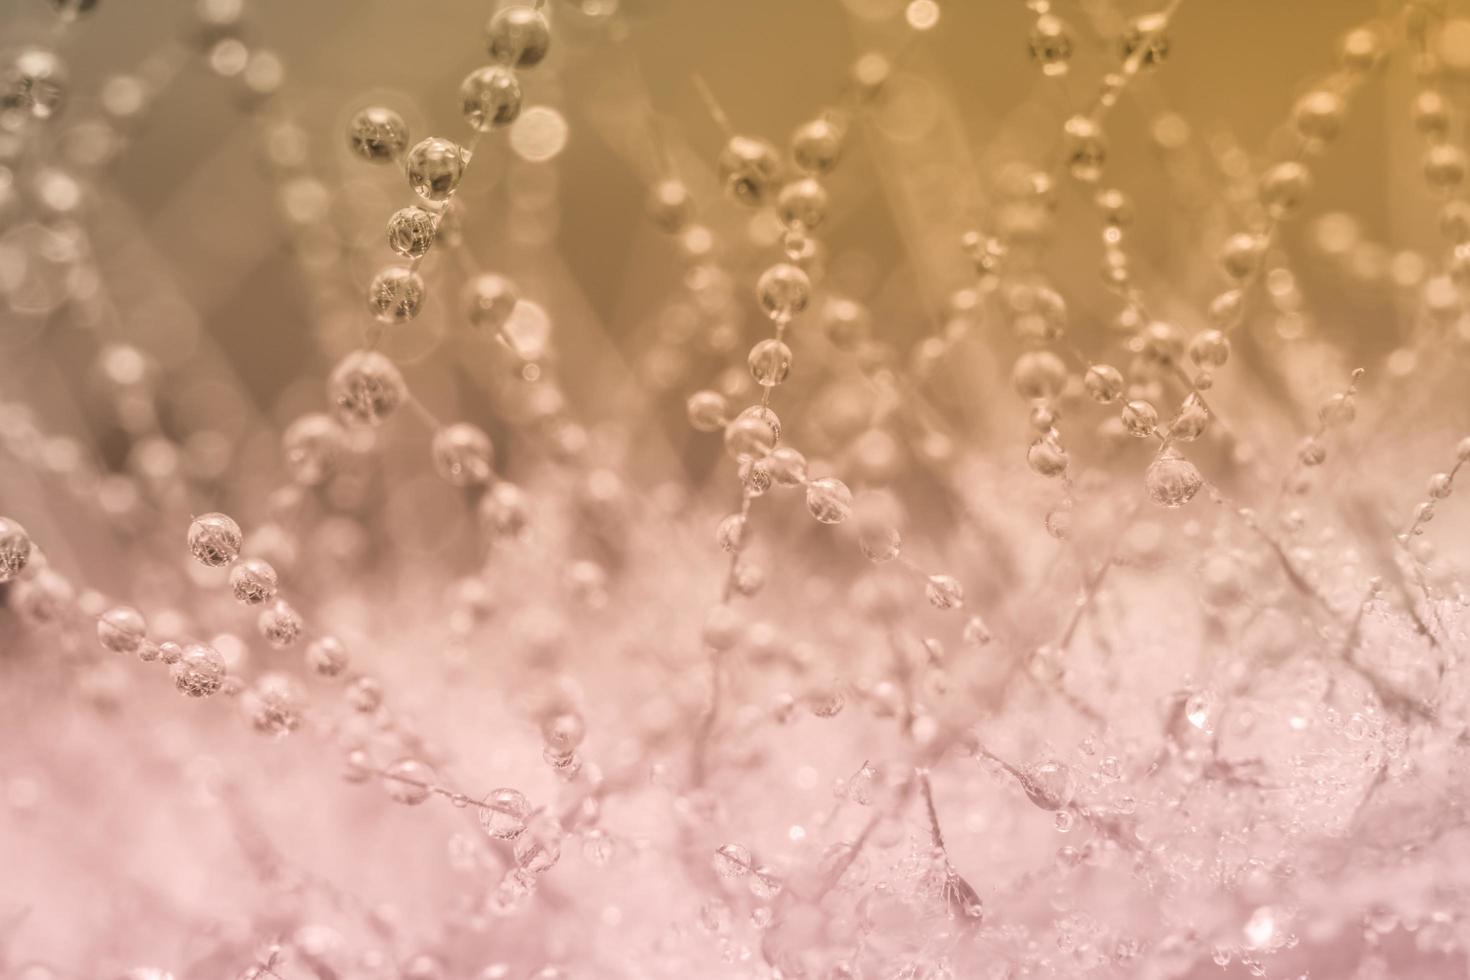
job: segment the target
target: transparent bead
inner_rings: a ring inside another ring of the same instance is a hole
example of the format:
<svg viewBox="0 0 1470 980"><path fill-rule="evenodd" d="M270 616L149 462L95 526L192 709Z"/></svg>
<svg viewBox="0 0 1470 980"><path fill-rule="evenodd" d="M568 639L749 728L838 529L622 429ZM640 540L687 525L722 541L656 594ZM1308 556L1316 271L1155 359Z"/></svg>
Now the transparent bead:
<svg viewBox="0 0 1470 980"><path fill-rule="evenodd" d="M380 683L372 677L357 677L347 688L344 694L344 698L353 709L364 714L375 712L382 705L383 693Z"/></svg>
<svg viewBox="0 0 1470 980"><path fill-rule="evenodd" d="M519 301L519 293L514 283L498 274L478 274L465 288L464 304L469 322L475 329L498 334L509 320Z"/></svg>
<svg viewBox="0 0 1470 980"><path fill-rule="evenodd" d="M441 478L455 487L478 486L487 483L493 477L493 447L489 437L482 429L467 423L458 423L438 429L433 438L431 453L435 469Z"/></svg>
<svg viewBox="0 0 1470 980"><path fill-rule="evenodd" d="M1163 29L1167 26L1167 18L1159 12L1136 17L1123 32L1120 45L1123 61L1128 62L1136 59L1141 68L1153 68L1162 63L1169 55L1170 41Z"/></svg>
<svg viewBox="0 0 1470 980"><path fill-rule="evenodd" d="M26 577L18 580L11 589L10 605L23 621L32 626L43 626L58 622L71 612L76 599L75 590L69 580L47 567L42 567Z"/></svg>
<svg viewBox="0 0 1470 980"><path fill-rule="evenodd" d="M763 140L738 135L730 138L718 158L717 165L722 184L733 199L746 206L756 207L765 203L780 174L780 158L775 148Z"/></svg>
<svg viewBox="0 0 1470 980"><path fill-rule="evenodd" d="M1068 456L1059 443L1052 437L1043 437L1033 442L1027 452L1027 462L1031 469L1039 475L1050 478L1060 477L1066 472L1068 465Z"/></svg>
<svg viewBox="0 0 1470 980"><path fill-rule="evenodd" d="M462 114L472 128L482 133L511 124L520 114L523 102L522 88L514 71L503 66L487 66L474 71L465 77L459 89Z"/></svg>
<svg viewBox="0 0 1470 980"><path fill-rule="evenodd" d="M1192 392L1186 399L1179 413L1170 425L1169 436L1174 440L1187 442L1197 440L1205 431L1209 422L1209 414L1202 401Z"/></svg>
<svg viewBox="0 0 1470 980"><path fill-rule="evenodd" d="M484 832L490 837L502 840L514 840L525 830L532 811L531 803L520 791L509 788L501 788L493 791L483 799L479 817Z"/></svg>
<svg viewBox="0 0 1470 980"><path fill-rule="evenodd" d="M238 562L230 571L229 582L234 598L242 604L255 605L263 603L276 595L278 584L278 577L274 567L262 559L253 558Z"/></svg>
<svg viewBox="0 0 1470 980"><path fill-rule="evenodd" d="M807 273L797 266L787 263L778 263L762 273L757 285L757 295L762 308L768 317L777 322L788 322L795 316L805 310L810 300L811 282Z"/></svg>
<svg viewBox="0 0 1470 980"><path fill-rule="evenodd" d="M254 730L262 734L279 737L296 730L301 725L306 698L304 690L294 678L284 673L272 671L261 675L245 695L242 702L244 712Z"/></svg>
<svg viewBox="0 0 1470 980"><path fill-rule="evenodd" d="M1100 125L1091 116L1077 115L1068 119L1064 125L1064 153L1069 172L1073 178L1083 183L1095 183L1101 178L1107 155L1106 144Z"/></svg>
<svg viewBox="0 0 1470 980"><path fill-rule="evenodd" d="M273 648L284 649L293 645L300 636L303 629L302 619L295 609L283 600L277 599L259 613L257 624L259 633Z"/></svg>
<svg viewBox="0 0 1470 980"><path fill-rule="evenodd" d="M702 627L701 638L704 644L712 650L721 651L732 649L740 640L744 633L744 623L739 614L729 604L722 604L711 608Z"/></svg>
<svg viewBox="0 0 1470 980"><path fill-rule="evenodd" d="M282 437L283 453L287 469L295 482L302 485L315 486L325 481L345 449L346 434L337 422L325 414L310 413L295 420L286 430Z"/></svg>
<svg viewBox="0 0 1470 980"><path fill-rule="evenodd" d="M425 255L434 242L437 222L435 214L416 205L397 210L390 218L387 227L387 241L392 251L409 258L417 258Z"/></svg>
<svg viewBox="0 0 1470 980"><path fill-rule="evenodd" d="M1371 28L1359 28L1349 32L1342 40L1339 50L1340 61L1347 70L1361 73L1369 72L1377 66L1383 57L1383 40L1377 31Z"/></svg>
<svg viewBox="0 0 1470 980"><path fill-rule="evenodd" d="M345 647L335 636L322 636L308 645L305 656L308 667L319 676L326 678L333 678L341 675L347 667L348 657Z"/></svg>
<svg viewBox="0 0 1470 980"><path fill-rule="evenodd" d="M859 547L866 558L875 563L883 563L897 558L901 551L902 543L900 532L887 524L869 522L865 521L859 531Z"/></svg>
<svg viewBox="0 0 1470 980"><path fill-rule="evenodd" d="M10 519L0 517L0 583L12 581L26 568L30 560L32 544L28 534L20 524Z"/></svg>
<svg viewBox="0 0 1470 980"><path fill-rule="evenodd" d="M1432 188L1441 191L1453 191L1464 181L1467 165L1466 153L1457 146L1447 143L1430 147L1426 153L1424 163L1425 178Z"/></svg>
<svg viewBox="0 0 1470 980"><path fill-rule="evenodd" d="M1220 330L1209 329L1196 334L1189 344L1189 357L1198 367L1206 369L1216 369L1226 364L1230 353L1230 345L1228 340Z"/></svg>
<svg viewBox="0 0 1470 980"><path fill-rule="evenodd" d="M1172 450L1166 450L1157 457L1145 473L1145 488L1151 500L1158 505L1168 508L1178 508L1189 502L1202 486L1202 478L1194 465Z"/></svg>
<svg viewBox="0 0 1470 980"><path fill-rule="evenodd" d="M405 169L410 187L421 197L430 202L440 203L448 200L456 190L461 179L466 165L466 155L459 145L448 139L430 137L419 142L409 151L405 164Z"/></svg>
<svg viewBox="0 0 1470 980"><path fill-rule="evenodd" d="M1246 233L1238 233L1229 237L1222 246L1220 256L1221 265L1227 276L1237 281L1244 281L1255 275L1259 268L1264 255L1266 242L1262 236Z"/></svg>
<svg viewBox="0 0 1470 980"><path fill-rule="evenodd" d="M645 205L647 214L657 228L671 234L684 230L694 218L694 200L687 187L681 180L667 179L658 182L650 189Z"/></svg>
<svg viewBox="0 0 1470 980"><path fill-rule="evenodd" d="M1436 473L1430 478L1427 488L1428 495L1435 499L1444 499L1450 496L1453 488L1452 479L1448 473Z"/></svg>
<svg viewBox="0 0 1470 980"><path fill-rule="evenodd" d="M770 452L765 462L774 482L781 486L792 487L802 484L806 479L806 459L799 451L789 447L778 447Z"/></svg>
<svg viewBox="0 0 1470 980"><path fill-rule="evenodd" d="M139 612L131 607L120 606L109 610L100 617L97 626L97 633L99 641L104 648L117 653L135 653L146 639L146 623Z"/></svg>
<svg viewBox="0 0 1470 980"><path fill-rule="evenodd" d="M790 182L783 186L777 198L777 214L786 227L798 227L809 231L821 225L825 218L829 207L829 199L826 189L816 180L809 177Z"/></svg>
<svg viewBox="0 0 1470 980"><path fill-rule="evenodd" d="M1134 210L1133 203L1125 193L1120 190L1110 188L1098 191L1094 198L1094 202L1108 228L1119 229L1132 225L1134 218Z"/></svg>
<svg viewBox="0 0 1470 980"><path fill-rule="evenodd" d="M406 267L390 266L380 271L370 283L367 292L368 309L375 319L386 324L401 324L417 317L422 307L425 295L424 283L418 273Z"/></svg>
<svg viewBox="0 0 1470 980"><path fill-rule="evenodd" d="M525 832L516 837L512 849L517 865L524 871L535 874L543 873L556 865L560 857L560 839L559 830L554 825L540 826L534 821Z"/></svg>
<svg viewBox="0 0 1470 980"><path fill-rule="evenodd" d="M225 680L226 668L224 657L213 647L198 642L184 647L178 659L171 667L171 676L178 691L186 696L198 698L210 696L219 690Z"/></svg>
<svg viewBox="0 0 1470 980"><path fill-rule="evenodd" d="M211 567L221 567L229 564L238 558L243 539L241 530L236 522L224 514L208 513L194 518L188 532L188 545L192 556L201 564Z"/></svg>
<svg viewBox="0 0 1470 980"><path fill-rule="evenodd" d="M1268 170L1262 178L1259 187L1260 199L1268 214L1275 220L1286 220L1296 215L1300 210L1311 187L1311 175L1304 164L1294 161L1288 161L1277 164Z"/></svg>
<svg viewBox="0 0 1470 980"><path fill-rule="evenodd" d="M502 8L489 21L486 28L486 47L491 58L503 65L528 68L538 65L547 55L551 39L550 28L546 17L534 7L519 5Z"/></svg>
<svg viewBox="0 0 1470 980"><path fill-rule="evenodd" d="M1114 402L1122 395L1124 380L1120 372L1114 367L1104 364L1096 364L1089 367L1084 378L1085 389L1093 400L1101 404L1108 404Z"/></svg>
<svg viewBox="0 0 1470 980"><path fill-rule="evenodd" d="M1415 128L1424 136L1437 139L1445 137L1449 132L1452 115L1448 101L1441 92L1434 89L1427 89L1418 93L1413 100L1411 112Z"/></svg>
<svg viewBox="0 0 1470 980"><path fill-rule="evenodd" d="M799 126L793 134L791 141L791 155L796 167L805 172L819 175L828 173L835 167L841 155L844 135L840 126L828 119L817 119Z"/></svg>
<svg viewBox="0 0 1470 980"><path fill-rule="evenodd" d="M725 426L724 443L728 455L738 463L763 458L771 452L779 439L779 426L759 415L748 415L743 413Z"/></svg>
<svg viewBox="0 0 1470 980"><path fill-rule="evenodd" d="M1146 438L1154 434L1157 428L1158 412L1151 403L1141 400L1127 402L1122 411L1121 416L1125 429L1130 435L1140 438Z"/></svg>
<svg viewBox="0 0 1470 980"><path fill-rule="evenodd" d="M28 47L14 53L0 72L0 110L21 112L37 120L48 120L60 112L66 100L68 87L68 75L65 65L54 52L38 47Z"/></svg>
<svg viewBox="0 0 1470 980"><path fill-rule="evenodd" d="M382 777L384 787L390 798L397 802L407 805L417 805L423 803L432 794L433 784L433 774L427 765L413 758L400 758L386 767Z"/></svg>
<svg viewBox="0 0 1470 980"><path fill-rule="evenodd" d="M783 383L789 375L792 362L792 352L785 343L774 339L767 339L753 346L748 357L748 365L752 376L758 384L764 387L774 387Z"/></svg>
<svg viewBox="0 0 1470 980"><path fill-rule="evenodd" d="M740 513L735 513L727 516L721 521L716 530L716 541L722 550L731 554L738 553L744 546L747 523L746 517Z"/></svg>
<svg viewBox="0 0 1470 980"><path fill-rule="evenodd" d="M1043 14L1037 18L1029 37L1029 53L1044 75L1057 78L1067 73L1073 55L1074 45L1070 30L1061 18L1048 14Z"/></svg>
<svg viewBox="0 0 1470 980"><path fill-rule="evenodd" d="M399 370L385 355L373 350L359 350L348 354L333 371L328 384L329 397L339 418L346 423L360 425L378 425L391 415L408 396L407 387Z"/></svg>
<svg viewBox="0 0 1470 980"><path fill-rule="evenodd" d="M991 631L979 615L969 617L964 627L962 637L965 643L972 647L979 647L989 644L993 638Z"/></svg>
<svg viewBox="0 0 1470 980"><path fill-rule="evenodd" d="M1307 94L1298 101L1293 112L1293 122L1299 134L1305 139L1326 143L1334 139L1340 130L1345 113L1345 105L1342 97L1335 92L1327 90L1317 90Z"/></svg>
<svg viewBox="0 0 1470 980"><path fill-rule="evenodd" d="M964 597L963 588L957 579L947 575L937 574L928 577L925 589L927 599L936 609L947 610L957 608L963 605Z"/></svg>
<svg viewBox="0 0 1470 980"><path fill-rule="evenodd" d="M1012 371L1012 384L1021 397L1030 400L1044 400L1056 397L1065 385L1067 373L1064 362L1052 352L1043 350L1025 352L1018 357Z"/></svg>
<svg viewBox="0 0 1470 980"><path fill-rule="evenodd" d="M806 501L808 509L814 518L823 524L837 524L843 522L851 515L853 499L852 493L845 483L835 478L828 477L813 481L807 486Z"/></svg>
<svg viewBox="0 0 1470 980"><path fill-rule="evenodd" d="M360 110L353 116L348 128L349 147L361 158L374 163L385 163L398 158L406 149L409 137L408 127L400 115L387 107L371 106Z"/></svg>
<svg viewBox="0 0 1470 980"><path fill-rule="evenodd" d="M726 427L728 416L728 406L725 397L718 392L706 390L697 392L690 396L686 404L686 413L690 424L695 430L703 432L716 432Z"/></svg>

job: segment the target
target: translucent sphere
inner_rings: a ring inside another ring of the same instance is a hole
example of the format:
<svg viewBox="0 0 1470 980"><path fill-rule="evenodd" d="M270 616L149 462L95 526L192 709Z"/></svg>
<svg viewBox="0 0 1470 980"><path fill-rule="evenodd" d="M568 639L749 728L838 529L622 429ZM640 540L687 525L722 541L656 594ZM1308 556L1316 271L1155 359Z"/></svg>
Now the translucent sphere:
<svg viewBox="0 0 1470 980"><path fill-rule="evenodd" d="M763 415L743 413L725 426L724 443L728 455L738 463L763 458L771 452L779 439L779 426ZM769 413L773 419L775 413Z"/></svg>
<svg viewBox="0 0 1470 980"><path fill-rule="evenodd" d="M797 168L805 172L820 175L830 172L836 165L841 155L843 144L843 130L837 123L828 119L818 119L798 126L791 139L791 153L793 161Z"/></svg>
<svg viewBox="0 0 1470 980"><path fill-rule="evenodd" d="M257 605L265 602L276 595L278 584L278 577L274 567L262 559L252 558L239 562L231 569L229 582L233 595L238 602L248 605Z"/></svg>
<svg viewBox="0 0 1470 980"><path fill-rule="evenodd" d="M291 606L283 600L277 599L259 613L257 623L258 633L275 649L286 649L293 645L301 635L304 625L300 614Z"/></svg>
<svg viewBox="0 0 1470 980"><path fill-rule="evenodd" d="M1090 116L1078 115L1068 119L1063 127L1065 160L1072 178L1084 183L1095 183L1101 178L1107 157L1106 144L1100 124Z"/></svg>
<svg viewBox="0 0 1470 980"><path fill-rule="evenodd" d="M418 316L425 297L424 283L418 273L406 267L390 266L380 271L370 283L367 292L367 305L370 313L380 322L390 324L404 323Z"/></svg>
<svg viewBox="0 0 1470 980"><path fill-rule="evenodd" d="M1156 458L1145 473L1145 488L1151 500L1158 505L1168 508L1178 508L1189 502L1199 490L1203 481L1197 469L1187 460L1172 450L1167 450Z"/></svg>
<svg viewBox="0 0 1470 980"><path fill-rule="evenodd" d="M838 524L848 519L852 512L853 496L846 484L835 478L828 477L813 481L807 486L806 501L809 511L815 519L824 524Z"/></svg>
<svg viewBox="0 0 1470 980"><path fill-rule="evenodd" d="M518 67L534 67L547 56L551 38L549 25L544 15L531 6L511 6L499 10L489 21L486 28L486 44L489 55L498 63Z"/></svg>
<svg viewBox="0 0 1470 980"><path fill-rule="evenodd" d="M1244 281L1255 275L1265 254L1266 241L1262 236L1248 233L1238 233L1229 237L1222 246L1220 256L1221 265L1227 276L1237 281Z"/></svg>
<svg viewBox="0 0 1470 980"><path fill-rule="evenodd" d="M728 405L724 396L715 391L706 390L697 392L690 396L686 404L686 413L690 424L695 430L703 432L715 432L724 428L728 420Z"/></svg>
<svg viewBox="0 0 1470 980"><path fill-rule="evenodd" d="M342 642L334 636L323 636L308 644L305 657L308 667L319 676L329 678L340 676L345 670L348 664L348 655Z"/></svg>
<svg viewBox="0 0 1470 980"><path fill-rule="evenodd" d="M431 450L434 467L439 476L453 486L460 487L485 485L493 475L493 447L489 437L482 429L467 423L458 423L440 428L434 435Z"/></svg>
<svg viewBox="0 0 1470 980"><path fill-rule="evenodd" d="M779 263L765 270L757 282L757 296L762 308L768 317L777 322L786 322L806 309L810 299L811 281L806 272L797 266L787 263Z"/></svg>
<svg viewBox="0 0 1470 980"><path fill-rule="evenodd" d="M219 513L208 513L195 518L192 522L187 537L190 553L201 564L211 567L221 567L229 564L238 558L243 539L241 530L236 522L226 515Z"/></svg>
<svg viewBox="0 0 1470 980"><path fill-rule="evenodd" d="M31 626L43 626L56 623L72 611L76 599L75 590L70 581L47 566L40 569L17 581L12 588L9 598L10 605L22 620Z"/></svg>
<svg viewBox="0 0 1470 980"><path fill-rule="evenodd" d="M1158 421L1158 412L1151 403L1141 400L1136 400L1126 403L1121 414L1122 421L1127 432L1134 437L1147 438L1155 433Z"/></svg>
<svg viewBox="0 0 1470 980"><path fill-rule="evenodd" d="M533 808L523 793L511 788L498 788L485 797L479 810L479 818L484 832L491 837L502 840L514 840L525 830Z"/></svg>
<svg viewBox="0 0 1470 980"><path fill-rule="evenodd" d="M1035 440L1028 449L1027 462L1031 469L1039 475L1050 478L1060 477L1067 471L1069 461L1067 454L1060 444L1053 438L1045 437Z"/></svg>
<svg viewBox="0 0 1470 980"><path fill-rule="evenodd" d="M647 197L645 207L650 220L662 231L672 234L685 229L694 217L694 201L687 187L681 180L667 179L654 184Z"/></svg>
<svg viewBox="0 0 1470 980"><path fill-rule="evenodd" d="M936 609L947 610L957 608L963 605L964 597L963 588L957 579L947 575L937 574L928 577L925 589L927 599Z"/></svg>
<svg viewBox="0 0 1470 980"><path fill-rule="evenodd" d="M345 448L346 434L338 423L329 416L319 413L309 413L298 418L288 426L282 438L283 452L287 469L295 483L307 486L318 485L326 480Z"/></svg>
<svg viewBox="0 0 1470 980"><path fill-rule="evenodd" d="M225 679L226 667L224 657L212 647L202 643L193 643L184 647L179 658L171 667L171 676L178 691L187 696L196 698L207 697L219 691Z"/></svg>
<svg viewBox="0 0 1470 980"><path fill-rule="evenodd" d="M1466 153L1460 147L1450 144L1439 144L1429 148L1424 158L1424 170L1425 178L1432 188L1442 191L1452 191L1464 182L1467 166Z"/></svg>
<svg viewBox="0 0 1470 980"><path fill-rule="evenodd" d="M1259 185L1260 199L1268 214L1275 220L1285 220L1294 216L1299 212L1311 187L1311 175L1305 165L1295 161L1286 161L1275 165L1264 174Z"/></svg>
<svg viewBox="0 0 1470 980"><path fill-rule="evenodd" d="M774 339L767 339L753 346L748 357L748 365L752 376L758 384L764 387L774 387L783 383L789 375L792 362L792 352L785 343Z"/></svg>
<svg viewBox="0 0 1470 980"><path fill-rule="evenodd" d="M902 540L900 532L888 524L874 521L864 521L859 529L859 548L867 559L875 563L882 563L896 559L901 552Z"/></svg>
<svg viewBox="0 0 1470 980"><path fill-rule="evenodd" d="M1084 377L1084 386L1089 396L1095 401L1101 404L1108 404L1114 402L1122 395L1124 380L1120 372L1114 367L1104 364L1096 364L1089 367Z"/></svg>
<svg viewBox="0 0 1470 980"><path fill-rule="evenodd" d="M790 447L778 447L771 451L764 461L768 472L775 483L781 486L790 487L798 486L806 481L807 463L802 453Z"/></svg>
<svg viewBox="0 0 1470 980"><path fill-rule="evenodd" d="M528 831L516 837L513 846L513 855L519 867L524 871L536 874L542 873L555 866L560 856L560 838L557 829L554 825L549 824L545 826L528 826Z"/></svg>
<svg viewBox="0 0 1470 980"><path fill-rule="evenodd" d="M1059 356L1047 350L1037 350L1023 353L1017 358L1012 373L1012 384L1021 397L1030 400L1048 400L1056 397L1065 385L1067 374L1066 366Z"/></svg>
<svg viewBox="0 0 1470 980"><path fill-rule="evenodd" d="M408 127L400 115L392 110L381 106L370 106L359 110L348 124L348 145L357 156L374 163L386 163L399 157L406 149L409 137Z"/></svg>
<svg viewBox="0 0 1470 980"><path fill-rule="evenodd" d="M1122 57L1125 62L1135 60L1141 68L1154 68L1167 58L1170 48L1170 42L1163 29L1167 26L1167 19L1163 14L1153 13L1135 18L1124 31L1120 43Z"/></svg>
<svg viewBox="0 0 1470 980"><path fill-rule="evenodd" d="M777 199L777 213L784 225L809 230L817 228L825 219L829 205L829 197L824 187L815 179L808 177L788 183L782 187Z"/></svg>
<svg viewBox="0 0 1470 980"><path fill-rule="evenodd" d="M59 113L66 99L68 84L68 75L64 64L54 52L38 47L23 48L12 55L0 73L0 110L22 112L37 120L47 120Z"/></svg>
<svg viewBox="0 0 1470 980"><path fill-rule="evenodd" d="M397 211L390 217L387 227L387 241L392 251L409 258L417 258L425 255L435 241L437 220L435 214L419 206L410 206Z"/></svg>
<svg viewBox="0 0 1470 980"><path fill-rule="evenodd" d="M120 653L135 653L146 639L146 623L138 611L130 607L120 606L109 610L98 619L97 633L100 644L110 651Z"/></svg>
<svg viewBox="0 0 1470 980"><path fill-rule="evenodd" d="M26 567L29 562L32 548L31 540L21 524L7 518L0 517L0 582L8 582L14 580Z"/></svg>
<svg viewBox="0 0 1470 980"><path fill-rule="evenodd" d="M485 132L511 124L520 114L523 102L521 85L514 71L503 66L488 66L476 70L467 75L460 87L461 111L469 125L476 130Z"/></svg>
<svg viewBox="0 0 1470 980"><path fill-rule="evenodd" d="M1189 344L1189 356L1196 365L1205 369L1221 368L1228 360L1230 351L1230 342L1220 330L1210 329L1196 334Z"/></svg>
<svg viewBox="0 0 1470 980"><path fill-rule="evenodd" d="M448 139L430 137L419 142L409 151L405 164L405 169L410 186L419 196L430 202L440 203L448 200L457 188L462 177L466 164L466 155L459 145Z"/></svg>
<svg viewBox="0 0 1470 980"><path fill-rule="evenodd" d="M245 695L242 702L245 714L252 727L259 733L278 737L296 730L301 725L306 699L305 692L300 683L288 674L272 671L261 675Z"/></svg>
<svg viewBox="0 0 1470 980"><path fill-rule="evenodd" d="M467 317L471 325L477 329L497 334L509 320L519 301L519 293L513 282L501 276L487 273L474 277L465 288L464 303Z"/></svg>
<svg viewBox="0 0 1470 980"><path fill-rule="evenodd" d="M780 157L775 148L764 140L737 135L730 138L718 158L717 165L721 182L730 196L740 204L756 208L766 202L780 174Z"/></svg>
<svg viewBox="0 0 1470 980"><path fill-rule="evenodd" d="M328 387L329 398L339 419L346 423L360 425L378 425L393 413L408 396L406 383L397 368L385 355L373 350L359 350L348 354L337 366L330 377Z"/></svg>
<svg viewBox="0 0 1470 980"><path fill-rule="evenodd" d="M390 798L397 802L407 805L417 805L423 803L432 794L433 774L427 765L413 758L400 758L386 767L382 777L384 787Z"/></svg>
<svg viewBox="0 0 1470 980"><path fill-rule="evenodd" d="M1299 134L1304 138L1326 143L1334 139L1340 130L1345 113L1345 103L1341 96L1331 90L1316 90L1305 95L1298 101L1293 111L1293 122Z"/></svg>
<svg viewBox="0 0 1470 980"><path fill-rule="evenodd" d="M1074 44L1069 27L1059 18L1049 14L1043 14L1037 18L1029 37L1028 47L1032 59L1047 77L1057 77L1067 73L1074 50Z"/></svg>

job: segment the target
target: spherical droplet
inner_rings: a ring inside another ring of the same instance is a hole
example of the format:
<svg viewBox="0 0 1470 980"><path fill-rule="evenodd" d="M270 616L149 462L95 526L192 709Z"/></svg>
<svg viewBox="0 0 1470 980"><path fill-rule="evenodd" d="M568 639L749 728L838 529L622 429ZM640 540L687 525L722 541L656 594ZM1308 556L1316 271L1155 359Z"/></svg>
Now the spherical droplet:
<svg viewBox="0 0 1470 980"><path fill-rule="evenodd" d="M212 567L221 567L234 561L238 558L243 539L241 530L234 520L221 513L207 513L196 518L192 521L188 534L188 543L191 555L201 564Z"/></svg>

